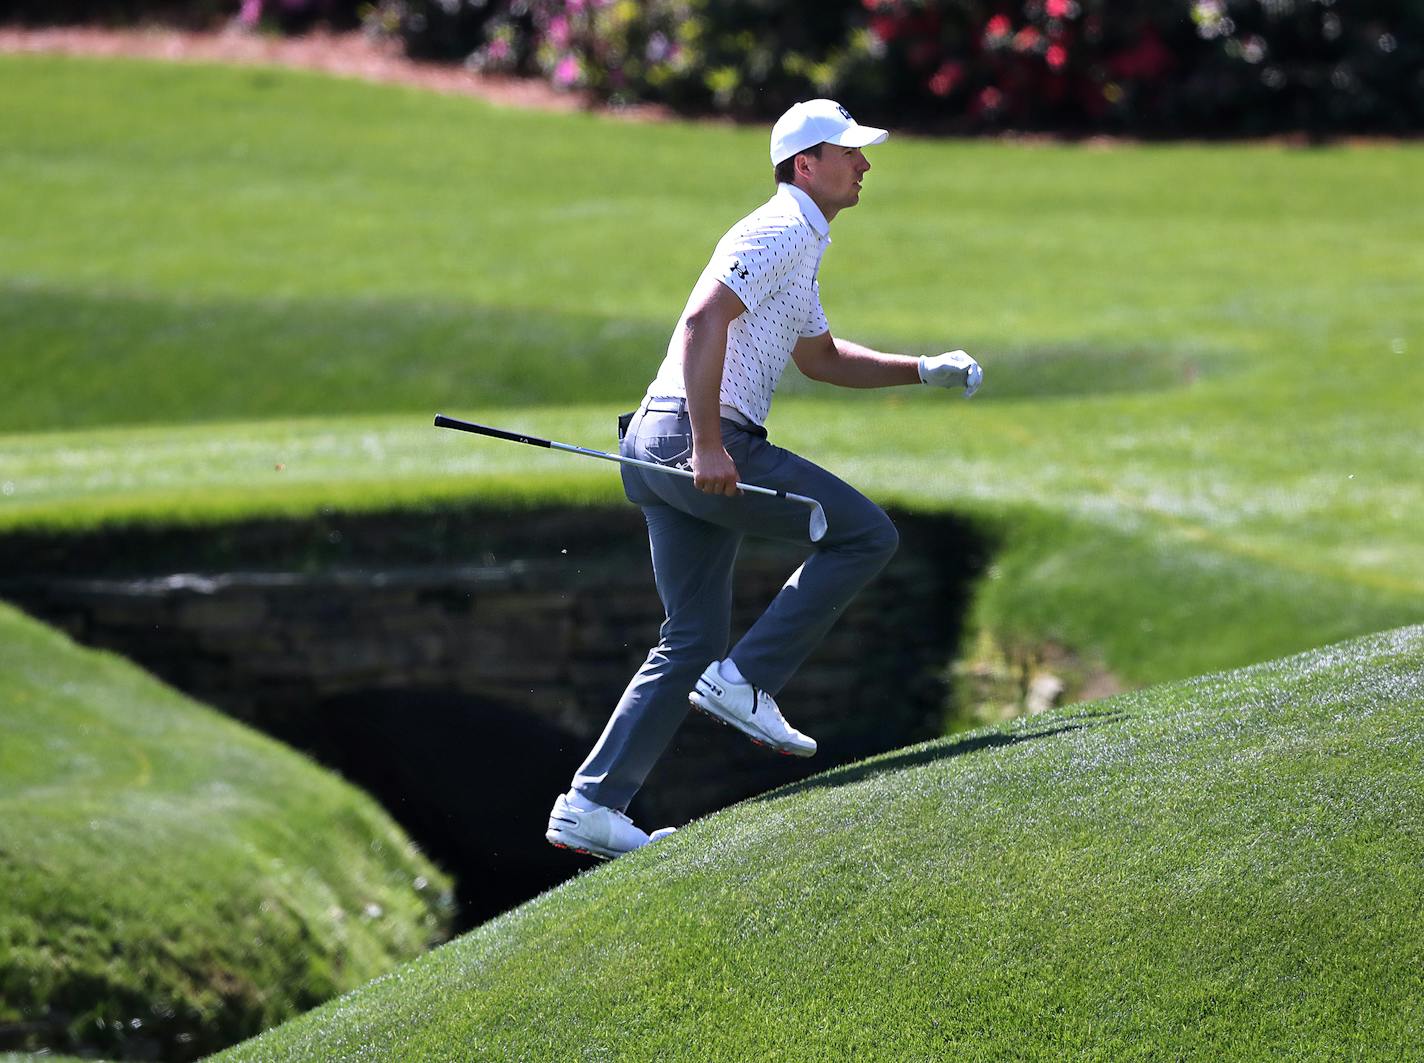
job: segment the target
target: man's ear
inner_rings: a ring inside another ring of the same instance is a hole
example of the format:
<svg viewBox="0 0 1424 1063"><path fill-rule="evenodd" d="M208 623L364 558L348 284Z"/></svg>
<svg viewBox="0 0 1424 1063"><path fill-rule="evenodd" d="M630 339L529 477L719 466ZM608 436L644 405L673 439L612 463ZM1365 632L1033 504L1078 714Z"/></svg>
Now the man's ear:
<svg viewBox="0 0 1424 1063"><path fill-rule="evenodd" d="M811 163L814 157L808 153L799 153L795 158L794 163L794 168L797 175L810 178Z"/></svg>

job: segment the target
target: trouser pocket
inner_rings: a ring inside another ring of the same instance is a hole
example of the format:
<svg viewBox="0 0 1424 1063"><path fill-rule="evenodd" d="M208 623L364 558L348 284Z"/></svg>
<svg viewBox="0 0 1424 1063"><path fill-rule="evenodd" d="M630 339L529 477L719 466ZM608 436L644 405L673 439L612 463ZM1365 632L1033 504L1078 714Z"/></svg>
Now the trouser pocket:
<svg viewBox="0 0 1424 1063"><path fill-rule="evenodd" d="M692 442L690 435L673 435L638 440L639 457L666 466L691 471Z"/></svg>

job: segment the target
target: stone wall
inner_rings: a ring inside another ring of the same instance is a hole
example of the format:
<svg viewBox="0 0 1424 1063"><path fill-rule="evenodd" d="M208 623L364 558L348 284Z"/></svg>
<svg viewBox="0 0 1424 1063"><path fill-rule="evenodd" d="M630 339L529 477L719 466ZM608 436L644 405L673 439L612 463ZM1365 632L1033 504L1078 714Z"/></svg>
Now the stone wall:
<svg viewBox="0 0 1424 1063"><path fill-rule="evenodd" d="M662 609L653 590L641 515L625 509L440 513L362 518L327 516L316 522L269 522L184 532L134 529L101 538L9 540L0 594L87 643L124 654L180 689L311 753L374 793L429 851L460 877L469 920L480 919L556 881L578 865L541 841L547 808L600 732L623 687L656 637ZM984 548L962 525L900 515L902 550L857 601L779 699L789 720L818 739L822 751L809 762L774 756L693 713L630 812L649 827L679 823L790 780L939 733L946 706L945 672L955 652L969 583L983 564ZM752 622L801 559L795 549L749 540L739 561L733 639Z"/></svg>

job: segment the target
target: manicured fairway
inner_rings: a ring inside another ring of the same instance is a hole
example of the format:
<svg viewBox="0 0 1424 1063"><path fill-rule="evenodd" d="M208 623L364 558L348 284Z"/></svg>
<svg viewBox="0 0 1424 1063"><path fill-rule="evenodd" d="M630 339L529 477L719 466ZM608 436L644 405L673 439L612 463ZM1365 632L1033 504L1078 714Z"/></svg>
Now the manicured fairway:
<svg viewBox="0 0 1424 1063"><path fill-rule="evenodd" d="M696 1060L1120 1059L1407 1059L1424 1052L1423 911L1424 629L1416 626L1233 673L1215 674L885 755L736 806L550 893L381 979L220 1057L234 1061L393 1058Z"/></svg>
<svg viewBox="0 0 1424 1063"><path fill-rule="evenodd" d="M421 410L437 399L475 404L632 400L649 376L692 281L724 227L771 191L762 131L533 113L305 74L34 57L3 57L5 153L0 156L0 314L15 372L0 399L0 423L16 428ZM1172 391L1194 378L1222 402L1278 409L1278 401L1322 392L1349 406L1359 384L1397 383L1424 347L1416 288L1424 263L1424 222L1415 206L1424 150L1411 146L1296 151L1273 146L1096 148L938 142L898 136L876 149L861 206L838 217L821 280L832 327L845 334L927 350L970 347L991 367L985 404L1013 397L1088 400L1104 391Z"/></svg>

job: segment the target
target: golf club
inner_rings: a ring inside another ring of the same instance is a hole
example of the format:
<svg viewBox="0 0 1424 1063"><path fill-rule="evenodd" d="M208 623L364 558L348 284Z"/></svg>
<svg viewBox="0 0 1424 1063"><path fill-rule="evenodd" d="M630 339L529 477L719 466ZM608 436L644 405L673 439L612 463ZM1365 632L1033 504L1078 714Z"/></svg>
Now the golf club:
<svg viewBox="0 0 1424 1063"><path fill-rule="evenodd" d="M438 414L433 421L436 427L452 429L606 460L690 479L694 473L684 469L549 440L538 437L487 426ZM740 491L785 499L810 507L809 526L809 537L812 542L819 542L827 533L827 520L821 504L812 498L794 493L739 482L735 485Z"/></svg>

